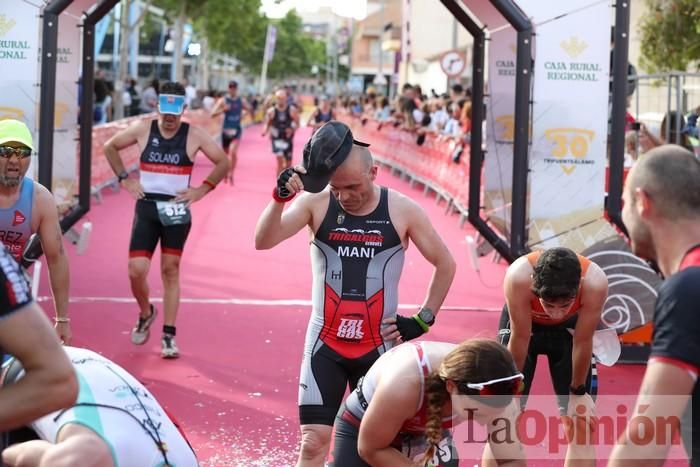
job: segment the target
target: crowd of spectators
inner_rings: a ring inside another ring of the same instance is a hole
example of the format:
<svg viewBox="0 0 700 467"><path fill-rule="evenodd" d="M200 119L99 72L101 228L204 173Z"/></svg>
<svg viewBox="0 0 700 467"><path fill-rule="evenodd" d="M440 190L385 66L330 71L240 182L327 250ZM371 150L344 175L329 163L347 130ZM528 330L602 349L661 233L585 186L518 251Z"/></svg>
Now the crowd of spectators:
<svg viewBox="0 0 700 467"><path fill-rule="evenodd" d="M161 80L155 79L140 82L130 76L125 83L121 95L121 100L124 110L124 118L157 111L157 103ZM108 78L104 70L98 69L95 74L94 85L94 101L93 124L101 124L113 121L115 104L114 98L115 88L113 81ZM183 79L181 83L186 89L186 102L190 110L203 109L211 112L216 102L227 94L226 90L209 89L209 90L198 89L190 83L188 79ZM248 94L241 96L253 110L252 114L260 116L261 112L255 112L262 102L261 95Z"/></svg>
<svg viewBox="0 0 700 467"><path fill-rule="evenodd" d="M344 96L338 97L335 104L336 108L342 108L363 125L372 124L379 130L390 127L398 128L414 134L418 145L423 145L428 135L439 141L450 141L454 143L456 155L454 161L459 162L460 149L469 143L471 128L471 113L472 105L470 88L465 88L460 84L453 84L448 93L438 94L432 88L429 95L425 94L420 85L405 83L399 93L392 101L384 95L378 93L371 87L361 96Z"/></svg>

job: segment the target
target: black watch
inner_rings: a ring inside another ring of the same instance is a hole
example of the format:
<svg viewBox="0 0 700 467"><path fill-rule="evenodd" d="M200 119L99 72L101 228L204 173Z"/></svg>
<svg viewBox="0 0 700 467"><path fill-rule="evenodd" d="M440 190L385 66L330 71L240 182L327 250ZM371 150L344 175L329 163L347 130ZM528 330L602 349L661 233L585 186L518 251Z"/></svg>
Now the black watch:
<svg viewBox="0 0 700 467"><path fill-rule="evenodd" d="M417 314L420 319L426 324L429 326L433 325L435 321L435 317L431 309L424 307L422 307Z"/></svg>
<svg viewBox="0 0 700 467"><path fill-rule="evenodd" d="M124 180L128 178L129 176L128 172L124 171L123 171L118 174L117 173L118 182L120 183Z"/></svg>
<svg viewBox="0 0 700 467"><path fill-rule="evenodd" d="M587 392L587 388L585 384L578 385L580 386L574 387L570 386L569 389L571 394L577 395L580 396L585 395Z"/></svg>

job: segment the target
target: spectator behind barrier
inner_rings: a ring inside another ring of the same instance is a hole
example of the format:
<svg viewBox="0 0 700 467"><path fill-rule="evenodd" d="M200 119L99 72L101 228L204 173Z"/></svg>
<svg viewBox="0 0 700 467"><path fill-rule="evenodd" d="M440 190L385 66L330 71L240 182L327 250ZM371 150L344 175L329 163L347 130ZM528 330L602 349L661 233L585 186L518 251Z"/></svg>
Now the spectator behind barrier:
<svg viewBox="0 0 700 467"><path fill-rule="evenodd" d="M148 87L143 91L140 105L140 109L142 113L149 113L157 111L158 96L160 88L158 79L153 79Z"/></svg>
<svg viewBox="0 0 700 467"><path fill-rule="evenodd" d="M646 150L666 144L678 144L693 152L693 147L688 138L688 134L678 129L685 129L685 120L682 114L677 111L668 111L661 122L660 129L660 137L658 138L643 125L640 125L640 144Z"/></svg>

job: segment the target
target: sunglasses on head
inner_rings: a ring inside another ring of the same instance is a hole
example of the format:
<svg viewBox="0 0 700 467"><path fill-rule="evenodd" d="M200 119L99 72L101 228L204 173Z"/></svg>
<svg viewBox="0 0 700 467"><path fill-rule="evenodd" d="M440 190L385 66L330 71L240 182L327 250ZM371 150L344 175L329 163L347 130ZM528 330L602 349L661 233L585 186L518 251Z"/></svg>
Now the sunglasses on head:
<svg viewBox="0 0 700 467"><path fill-rule="evenodd" d="M457 382L457 387L460 393L467 395L494 396L512 395L518 395L522 393L524 389L524 377L521 373L517 373L511 376L495 379L480 383Z"/></svg>
<svg viewBox="0 0 700 467"><path fill-rule="evenodd" d="M0 158L9 159L14 155L16 155L21 159L29 158L32 154L32 150L27 147L14 147L10 146L0 145Z"/></svg>

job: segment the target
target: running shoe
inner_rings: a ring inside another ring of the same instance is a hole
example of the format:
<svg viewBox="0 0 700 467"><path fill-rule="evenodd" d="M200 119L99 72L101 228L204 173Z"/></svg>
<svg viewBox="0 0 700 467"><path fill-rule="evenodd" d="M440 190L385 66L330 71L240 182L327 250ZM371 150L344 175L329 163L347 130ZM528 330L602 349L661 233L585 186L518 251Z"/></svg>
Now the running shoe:
<svg viewBox="0 0 700 467"><path fill-rule="evenodd" d="M148 340L150 332L150 327L154 321L156 317L157 313L157 309L152 305L150 305L151 313L149 317L145 318L139 316L136 325L131 332L131 340L133 344L138 345L142 345Z"/></svg>
<svg viewBox="0 0 700 467"><path fill-rule="evenodd" d="M162 341L162 348L161 357L167 359L173 359L179 357L179 350L176 344L175 340L175 336L165 333L167 334L163 334Z"/></svg>

